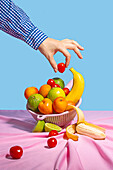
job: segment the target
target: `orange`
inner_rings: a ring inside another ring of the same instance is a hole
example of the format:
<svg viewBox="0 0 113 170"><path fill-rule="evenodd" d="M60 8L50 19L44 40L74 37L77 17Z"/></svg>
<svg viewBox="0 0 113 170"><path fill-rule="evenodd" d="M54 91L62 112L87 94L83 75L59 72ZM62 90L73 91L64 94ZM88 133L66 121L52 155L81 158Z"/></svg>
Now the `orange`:
<svg viewBox="0 0 113 170"><path fill-rule="evenodd" d="M72 101L67 101L67 105L66 110L72 110L73 109L70 105L76 106L74 105L76 104Z"/></svg>
<svg viewBox="0 0 113 170"><path fill-rule="evenodd" d="M52 102L50 99L46 98L45 98L39 103L38 107L39 111L44 114L52 114L53 113Z"/></svg>
<svg viewBox="0 0 113 170"><path fill-rule="evenodd" d="M39 94L40 94L45 98L48 94L51 88L51 86L47 84L45 84L41 86L39 90Z"/></svg>
<svg viewBox="0 0 113 170"><path fill-rule="evenodd" d="M57 97L53 102L53 108L55 112L60 113L64 112L66 110L67 104L67 100L66 102L65 98L61 97Z"/></svg>
<svg viewBox="0 0 113 170"><path fill-rule="evenodd" d="M38 93L38 89L35 87L29 87L25 89L24 94L25 98L27 99L33 94L34 94Z"/></svg>

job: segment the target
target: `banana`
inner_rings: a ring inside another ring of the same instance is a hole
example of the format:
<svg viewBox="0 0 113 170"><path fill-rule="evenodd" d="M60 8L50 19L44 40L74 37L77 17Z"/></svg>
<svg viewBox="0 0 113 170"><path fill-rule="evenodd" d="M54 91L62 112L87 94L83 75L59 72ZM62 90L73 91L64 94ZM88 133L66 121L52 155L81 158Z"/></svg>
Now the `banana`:
<svg viewBox="0 0 113 170"><path fill-rule="evenodd" d="M93 127L89 125L83 124L85 123L81 123L77 125L76 128L77 133L88 136L94 139L98 140L105 139L106 136L105 133L97 128Z"/></svg>
<svg viewBox="0 0 113 170"><path fill-rule="evenodd" d="M66 133L67 137L73 139L71 140L77 141L78 140L78 136L74 134L76 133L76 125L74 124L70 125L66 128Z"/></svg>
<svg viewBox="0 0 113 170"><path fill-rule="evenodd" d="M76 104L78 102L82 95L84 90L84 83L85 85L83 76L72 67L71 69L70 67L70 70L73 74L73 84L72 88L70 92L66 97L65 99L68 101L72 101Z"/></svg>
<svg viewBox="0 0 113 170"><path fill-rule="evenodd" d="M72 131L71 129L71 133L76 132L79 134L85 135L91 137L91 138L100 140L105 139L106 135L105 134L105 128L95 125L91 123L88 123L86 120L85 122L85 118L84 115L81 109L76 107L72 105L69 105L76 110L77 116L77 122L76 126L72 126L74 127L72 128L76 127L74 128L76 129ZM73 136L71 135L67 137L73 139L72 136L73 138ZM68 129L68 128L69 127L65 128Z"/></svg>
<svg viewBox="0 0 113 170"><path fill-rule="evenodd" d="M105 133L105 128L103 128L94 124L86 122L85 120L84 123L86 125L88 125L92 127L96 128Z"/></svg>
<svg viewBox="0 0 113 170"><path fill-rule="evenodd" d="M73 105L71 105L73 109L74 108L76 110L77 116L77 124L82 123L86 122L85 121L85 118L83 113L81 109L76 107Z"/></svg>

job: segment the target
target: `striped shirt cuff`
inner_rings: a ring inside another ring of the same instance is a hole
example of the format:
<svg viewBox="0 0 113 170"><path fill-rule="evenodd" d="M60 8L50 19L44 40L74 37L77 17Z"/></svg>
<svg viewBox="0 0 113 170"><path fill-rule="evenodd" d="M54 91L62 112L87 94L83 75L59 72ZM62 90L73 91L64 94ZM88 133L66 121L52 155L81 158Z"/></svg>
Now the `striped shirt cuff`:
<svg viewBox="0 0 113 170"><path fill-rule="evenodd" d="M43 32L36 27L25 40L26 43L30 46L36 50L37 50L41 43L47 38L49 37L43 33Z"/></svg>

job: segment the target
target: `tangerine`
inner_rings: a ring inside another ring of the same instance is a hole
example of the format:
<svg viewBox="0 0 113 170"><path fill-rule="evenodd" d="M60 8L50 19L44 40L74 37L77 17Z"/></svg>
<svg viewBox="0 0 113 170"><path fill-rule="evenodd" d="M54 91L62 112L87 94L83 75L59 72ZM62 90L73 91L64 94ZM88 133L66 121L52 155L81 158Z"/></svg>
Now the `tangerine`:
<svg viewBox="0 0 113 170"><path fill-rule="evenodd" d="M47 97L48 94L51 88L51 86L47 84L45 84L41 86L39 90L39 94L41 94L44 98Z"/></svg>
<svg viewBox="0 0 113 170"><path fill-rule="evenodd" d="M67 106L67 102L64 97L57 97L53 102L53 108L55 112L60 113L64 112L66 110Z"/></svg>
<svg viewBox="0 0 113 170"><path fill-rule="evenodd" d="M25 89L24 94L25 98L27 99L33 94L34 94L38 93L38 89L35 87L29 87Z"/></svg>

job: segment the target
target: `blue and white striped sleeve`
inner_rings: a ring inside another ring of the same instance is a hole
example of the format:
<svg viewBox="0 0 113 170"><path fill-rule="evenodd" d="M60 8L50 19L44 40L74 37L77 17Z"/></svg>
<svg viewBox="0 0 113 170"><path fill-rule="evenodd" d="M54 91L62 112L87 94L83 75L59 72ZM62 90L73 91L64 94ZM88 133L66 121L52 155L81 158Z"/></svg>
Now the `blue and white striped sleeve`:
<svg viewBox="0 0 113 170"><path fill-rule="evenodd" d="M0 0L0 29L9 34L17 38L22 40L28 44L29 45L36 50L37 50L40 45L48 36L46 35L40 30L31 22L29 18L24 11L13 3L12 0Z"/></svg>

